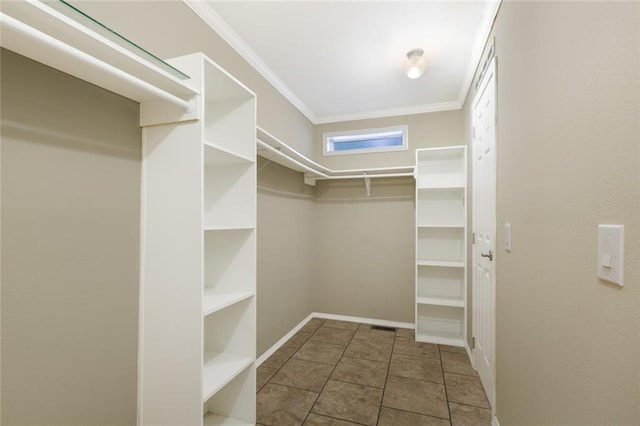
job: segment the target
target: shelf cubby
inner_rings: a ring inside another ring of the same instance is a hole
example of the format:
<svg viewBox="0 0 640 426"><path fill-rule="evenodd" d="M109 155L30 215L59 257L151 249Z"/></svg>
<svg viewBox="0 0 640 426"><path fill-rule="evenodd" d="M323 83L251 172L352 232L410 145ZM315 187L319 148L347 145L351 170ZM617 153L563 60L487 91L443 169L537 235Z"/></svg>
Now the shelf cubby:
<svg viewBox="0 0 640 426"><path fill-rule="evenodd" d="M436 305L419 304L417 307L417 320L416 339L419 341L428 341L434 343L462 346L464 343L464 331L465 327L464 318L464 307L456 307Z"/></svg>
<svg viewBox="0 0 640 426"><path fill-rule="evenodd" d="M238 83L229 84L229 75L218 68L210 67L205 67L204 79L205 83L204 128L204 138L208 143L237 154L242 157L255 160L255 123L256 105L255 96Z"/></svg>
<svg viewBox="0 0 640 426"><path fill-rule="evenodd" d="M256 312L255 297L249 297L204 317L204 355L202 397L204 402L228 384L234 377L254 363L256 346L255 339L247 339L247 335L251 333L256 321Z"/></svg>
<svg viewBox="0 0 640 426"><path fill-rule="evenodd" d="M465 227L465 209L464 188L441 189L420 189L416 202L419 215L416 219L419 227Z"/></svg>
<svg viewBox="0 0 640 426"><path fill-rule="evenodd" d="M205 401L203 405L204 418L202 423L206 426L245 426L254 425L255 413L255 400L250 397L252 391L255 395L256 383L256 377L255 370L246 368L231 379L226 386Z"/></svg>
<svg viewBox="0 0 640 426"><path fill-rule="evenodd" d="M247 267L255 257L256 237L256 231L252 229L235 229L233 230L216 230L206 231L204 237L204 292L225 293L231 293L251 291L255 291L256 269Z"/></svg>
<svg viewBox="0 0 640 426"><path fill-rule="evenodd" d="M417 150L416 187L420 189L425 188L464 188L466 185L466 147L462 146L458 147L449 147L433 149Z"/></svg>
<svg viewBox="0 0 640 426"><path fill-rule="evenodd" d="M256 180L256 168L255 163L247 162L227 163L216 166L205 166L204 175L204 227L210 229L223 229L246 228L254 226L256 210L256 196L255 192Z"/></svg>
<svg viewBox="0 0 640 426"><path fill-rule="evenodd" d="M465 283L464 268L456 267L426 266L419 266L417 272L417 297L432 300L440 300L454 304L464 303L465 299Z"/></svg>
<svg viewBox="0 0 640 426"><path fill-rule="evenodd" d="M435 227L426 228L422 227L417 230L417 256L419 261L464 262L465 254L465 228Z"/></svg>

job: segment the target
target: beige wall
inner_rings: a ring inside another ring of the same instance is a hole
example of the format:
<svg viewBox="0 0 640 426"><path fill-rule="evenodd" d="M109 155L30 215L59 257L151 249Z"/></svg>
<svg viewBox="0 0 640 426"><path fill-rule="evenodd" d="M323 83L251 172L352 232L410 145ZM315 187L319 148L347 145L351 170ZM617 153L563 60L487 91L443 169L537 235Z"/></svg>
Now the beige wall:
<svg viewBox="0 0 640 426"><path fill-rule="evenodd" d="M501 425L613 424L626 425L640 424L640 64L640 5L636 2L535 2L527 3L503 2L495 27L498 69L498 146L497 241L502 242L502 224L512 222L513 252L506 253L500 243L497 248L497 416ZM596 278L597 225L603 223L625 224L625 286L621 288ZM464 121L470 121L468 102Z"/></svg>
<svg viewBox="0 0 640 426"><path fill-rule="evenodd" d="M87 1L79 2L79 7L84 11L149 51L161 58L171 58L201 51L257 94L257 119L258 125L307 156L313 156L313 125L266 80L193 12L181 1L148 1Z"/></svg>
<svg viewBox="0 0 640 426"><path fill-rule="evenodd" d="M7 51L2 51L1 87L2 105L2 424L136 424L136 394L138 309L141 133L138 127L138 104L65 75Z"/></svg>
<svg viewBox="0 0 640 426"><path fill-rule="evenodd" d="M257 246L257 328L257 352L260 356L313 311L312 293L315 233L314 224L315 210L313 198L313 187L305 185L301 174L258 157L258 223Z"/></svg>
<svg viewBox="0 0 640 426"><path fill-rule="evenodd" d="M414 184L412 178L372 179L371 196L367 198L363 180L320 181L316 190L316 257L313 292L314 310L319 312L405 322L414 322L414 250Z"/></svg>
<svg viewBox="0 0 640 426"><path fill-rule="evenodd" d="M314 157L323 165L335 170L343 169L406 166L415 166L415 149L464 144L462 129L462 114L460 110L442 112L410 115L324 124L315 127L315 134ZM409 149L405 151L378 153L326 156L322 154L323 133L338 131L391 127L407 124L409 136Z"/></svg>

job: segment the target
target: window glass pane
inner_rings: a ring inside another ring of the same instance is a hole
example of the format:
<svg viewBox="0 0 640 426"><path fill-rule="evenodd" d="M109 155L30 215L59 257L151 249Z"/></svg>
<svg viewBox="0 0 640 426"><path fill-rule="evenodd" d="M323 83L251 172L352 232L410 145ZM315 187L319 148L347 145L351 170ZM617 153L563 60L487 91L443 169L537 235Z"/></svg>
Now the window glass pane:
<svg viewBox="0 0 640 426"><path fill-rule="evenodd" d="M407 125L395 127L338 132L326 133L323 134L323 155L338 155L405 150L408 149Z"/></svg>
<svg viewBox="0 0 640 426"><path fill-rule="evenodd" d="M332 141L333 151L341 151L359 149L363 149L381 147L388 147L401 146L403 145L401 133L400 135L381 138L361 139L346 141Z"/></svg>

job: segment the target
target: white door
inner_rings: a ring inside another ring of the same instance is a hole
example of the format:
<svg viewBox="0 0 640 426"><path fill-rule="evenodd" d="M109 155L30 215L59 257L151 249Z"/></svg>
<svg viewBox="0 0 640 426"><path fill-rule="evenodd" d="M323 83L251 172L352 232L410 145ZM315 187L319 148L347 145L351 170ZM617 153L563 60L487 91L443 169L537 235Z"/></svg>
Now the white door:
<svg viewBox="0 0 640 426"><path fill-rule="evenodd" d="M496 66L494 58L488 68L473 102L473 165L473 230L475 238L473 249L473 335L475 342L473 354L476 367L490 403L494 408L495 394L495 278L496 246L495 242L496 226Z"/></svg>

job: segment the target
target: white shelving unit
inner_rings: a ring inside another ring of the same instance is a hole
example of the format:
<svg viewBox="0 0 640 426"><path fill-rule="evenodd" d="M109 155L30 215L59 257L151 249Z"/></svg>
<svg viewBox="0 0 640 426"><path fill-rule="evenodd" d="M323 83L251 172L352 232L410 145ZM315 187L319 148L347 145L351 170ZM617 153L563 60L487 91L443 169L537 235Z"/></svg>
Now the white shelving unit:
<svg viewBox="0 0 640 426"><path fill-rule="evenodd" d="M466 326L466 249L467 245L466 212L466 147L462 146L416 150L416 166L415 170L416 186L416 341L465 346Z"/></svg>
<svg viewBox="0 0 640 426"><path fill-rule="evenodd" d="M144 128L143 199L144 234L141 345L141 362L139 424L255 424L256 286L256 101L253 93L201 53L168 60L170 64L190 75L193 86L201 95L196 102L197 120L148 127Z"/></svg>

